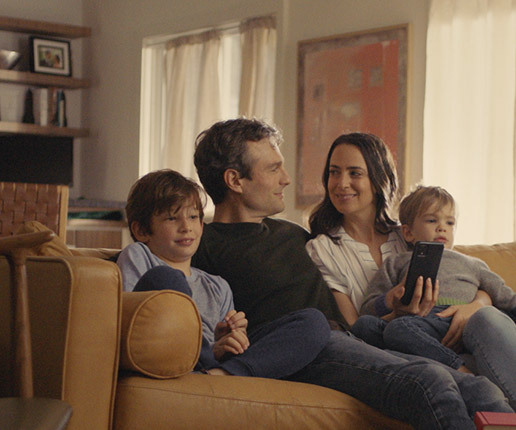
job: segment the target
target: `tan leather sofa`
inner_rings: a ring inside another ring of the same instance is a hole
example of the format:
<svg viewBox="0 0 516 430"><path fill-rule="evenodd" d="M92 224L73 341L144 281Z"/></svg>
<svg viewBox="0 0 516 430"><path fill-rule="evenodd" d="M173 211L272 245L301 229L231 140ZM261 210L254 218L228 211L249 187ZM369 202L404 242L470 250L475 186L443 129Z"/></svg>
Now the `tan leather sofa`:
<svg viewBox="0 0 516 430"><path fill-rule="evenodd" d="M402 429L410 427L398 421L390 419L347 395L314 385L257 378L215 376L191 373L199 352L201 331L199 316L191 300L182 294L170 292L121 293L121 276L116 265L103 259L108 253L101 250L75 250L66 252L58 248L38 250L39 254L54 255L30 257L27 264L30 295L35 385L35 395L63 399L73 406L73 414L68 430L137 429L310 429ZM9 304L9 269L5 259L0 256L0 396L8 396L11 371L9 364L11 329ZM481 257L514 288L516 283L516 243L488 246L457 247L460 251Z"/></svg>

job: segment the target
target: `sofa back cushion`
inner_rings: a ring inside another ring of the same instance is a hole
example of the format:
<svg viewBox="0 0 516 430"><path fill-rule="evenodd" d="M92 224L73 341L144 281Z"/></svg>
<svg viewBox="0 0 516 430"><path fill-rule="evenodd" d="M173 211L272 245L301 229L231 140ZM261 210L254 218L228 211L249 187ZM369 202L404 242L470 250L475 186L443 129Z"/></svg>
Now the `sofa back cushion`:
<svg viewBox="0 0 516 430"><path fill-rule="evenodd" d="M471 256L479 258L486 262L490 269L496 273L504 279L506 284L516 291L516 242L515 242L490 245L458 245L454 247L454 250Z"/></svg>
<svg viewBox="0 0 516 430"><path fill-rule="evenodd" d="M163 379L179 377L192 371L199 358L202 335L202 326L200 317L196 307L191 298L181 293L169 290L134 292L124 292L122 299L123 306L122 317L121 350L120 365L121 369L139 372L151 377Z"/></svg>

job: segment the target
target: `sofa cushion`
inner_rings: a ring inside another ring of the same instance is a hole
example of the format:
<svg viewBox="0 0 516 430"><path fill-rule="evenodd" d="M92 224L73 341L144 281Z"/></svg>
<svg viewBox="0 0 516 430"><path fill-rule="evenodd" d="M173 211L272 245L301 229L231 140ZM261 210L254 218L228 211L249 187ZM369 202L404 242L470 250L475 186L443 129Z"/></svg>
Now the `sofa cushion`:
<svg viewBox="0 0 516 430"><path fill-rule="evenodd" d="M202 331L201 319L194 303L191 298L181 293L169 290L134 292L125 292L122 296L122 331L120 367L126 370L136 371L151 377L163 379L179 377L192 371L198 359L200 351Z"/></svg>
<svg viewBox="0 0 516 430"><path fill-rule="evenodd" d="M159 380L138 376L120 377L116 397L114 430L141 429L163 430L176 429L224 429L228 430L261 429L287 430L340 429L352 430L375 429L410 430L412 427L399 421L389 418L349 395L324 387L303 383L253 377L242 377L238 376L224 377L191 373L180 378Z"/></svg>
<svg viewBox="0 0 516 430"><path fill-rule="evenodd" d="M496 273L504 279L506 284L516 291L516 242L512 242L508 243L504 243L491 245L458 245L454 247L454 250L483 260L489 267L492 271Z"/></svg>

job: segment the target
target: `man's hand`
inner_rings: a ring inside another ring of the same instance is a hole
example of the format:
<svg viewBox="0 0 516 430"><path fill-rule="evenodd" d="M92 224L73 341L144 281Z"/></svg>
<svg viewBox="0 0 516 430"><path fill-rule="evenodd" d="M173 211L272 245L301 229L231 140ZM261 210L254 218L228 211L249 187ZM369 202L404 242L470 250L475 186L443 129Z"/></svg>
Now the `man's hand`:
<svg viewBox="0 0 516 430"><path fill-rule="evenodd" d="M386 295L386 305L394 310L390 313L383 318L390 321L400 316L407 315L413 315L426 316L435 305L439 295L439 281L436 281L435 285L433 286L430 278L426 278L424 290L423 287L423 278L421 275L417 280L413 296L410 303L407 305L402 305L401 300L405 291L404 280L399 284L390 290Z"/></svg>
<svg viewBox="0 0 516 430"><path fill-rule="evenodd" d="M235 330L243 331L245 335L248 324L248 321L245 317L245 312L238 312L235 310L230 310L226 315L223 321L218 323L215 328L214 335L216 341L220 339L224 336Z"/></svg>

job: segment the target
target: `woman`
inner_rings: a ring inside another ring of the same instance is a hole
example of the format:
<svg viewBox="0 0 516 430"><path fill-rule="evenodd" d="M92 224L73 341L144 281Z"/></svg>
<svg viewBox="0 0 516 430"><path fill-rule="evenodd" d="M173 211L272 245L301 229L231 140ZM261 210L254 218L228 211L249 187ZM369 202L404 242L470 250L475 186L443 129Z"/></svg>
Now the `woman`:
<svg viewBox="0 0 516 430"><path fill-rule="evenodd" d="M319 268L333 292L340 309L350 326L356 321L368 283L388 255L407 250L407 246L400 233L398 224L393 214L398 192L398 184L394 161L389 150L382 140L372 134L352 133L339 136L330 147L323 174L324 198L311 215L309 221L313 239L307 243L307 251ZM489 296L481 290L471 304L448 307L449 316L453 316L451 327L443 342L447 346L459 349L461 338L479 365L478 371L488 377L504 391L514 405L516 398L515 359L510 363L500 359L500 347L507 350L511 357L516 349L516 339L508 338L504 334L505 315L491 307L483 308L491 304ZM380 316L388 312L388 319L407 314L426 315L434 305L438 296L438 290L429 283L424 286L419 282L412 300L407 307L401 304L400 299L403 292L403 285L399 285L384 296L383 309L375 309Z"/></svg>

